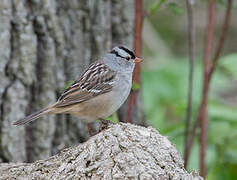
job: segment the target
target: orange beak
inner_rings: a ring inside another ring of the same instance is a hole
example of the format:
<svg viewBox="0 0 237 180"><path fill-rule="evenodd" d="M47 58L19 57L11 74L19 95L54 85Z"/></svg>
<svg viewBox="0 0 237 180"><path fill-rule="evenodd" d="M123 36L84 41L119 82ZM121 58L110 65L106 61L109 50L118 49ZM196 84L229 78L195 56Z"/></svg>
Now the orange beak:
<svg viewBox="0 0 237 180"><path fill-rule="evenodd" d="M143 60L142 59L137 57L134 59L134 63L139 63Z"/></svg>

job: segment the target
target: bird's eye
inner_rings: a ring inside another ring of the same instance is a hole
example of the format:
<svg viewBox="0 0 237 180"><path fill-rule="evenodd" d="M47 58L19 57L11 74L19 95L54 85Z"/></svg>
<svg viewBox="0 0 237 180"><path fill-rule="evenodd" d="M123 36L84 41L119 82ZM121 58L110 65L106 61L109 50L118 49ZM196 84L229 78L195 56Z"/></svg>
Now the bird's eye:
<svg viewBox="0 0 237 180"><path fill-rule="evenodd" d="M127 55L126 60L130 60L130 57L128 56Z"/></svg>

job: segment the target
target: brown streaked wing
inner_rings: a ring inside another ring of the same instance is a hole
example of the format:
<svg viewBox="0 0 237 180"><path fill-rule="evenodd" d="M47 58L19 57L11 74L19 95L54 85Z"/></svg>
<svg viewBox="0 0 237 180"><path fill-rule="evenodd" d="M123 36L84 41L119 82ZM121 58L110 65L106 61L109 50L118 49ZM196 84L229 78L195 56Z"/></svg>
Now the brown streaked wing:
<svg viewBox="0 0 237 180"><path fill-rule="evenodd" d="M81 77L76 81L63 93L54 107L63 107L77 103L80 103L88 100L92 98L93 97L106 93L112 90L112 84L116 73L100 62L97 62L93 64L81 75Z"/></svg>

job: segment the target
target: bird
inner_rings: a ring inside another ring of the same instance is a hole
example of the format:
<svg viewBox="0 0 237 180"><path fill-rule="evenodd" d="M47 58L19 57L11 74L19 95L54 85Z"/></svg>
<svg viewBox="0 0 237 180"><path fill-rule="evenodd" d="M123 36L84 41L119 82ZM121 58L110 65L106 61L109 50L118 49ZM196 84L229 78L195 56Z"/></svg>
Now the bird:
<svg viewBox="0 0 237 180"><path fill-rule="evenodd" d="M87 123L93 122L98 119L105 123L104 118L108 117L118 110L121 106L126 100L131 90L132 84L132 77L135 65L143 60L140 58L135 56L134 52L130 50L125 46L115 46L111 51L107 53L89 66L71 85L62 93L57 102L41 110L15 122L12 124L18 126L28 124L44 115L49 114L70 114L79 118Z"/></svg>

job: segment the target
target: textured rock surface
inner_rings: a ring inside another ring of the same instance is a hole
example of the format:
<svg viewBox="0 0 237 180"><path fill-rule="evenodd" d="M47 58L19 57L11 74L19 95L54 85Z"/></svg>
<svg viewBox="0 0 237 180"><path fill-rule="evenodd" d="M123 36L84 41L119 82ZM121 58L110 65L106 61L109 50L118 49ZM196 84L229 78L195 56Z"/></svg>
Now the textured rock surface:
<svg viewBox="0 0 237 180"><path fill-rule="evenodd" d="M183 166L183 162L179 154L174 146L169 141L166 137L162 136L153 128L146 128L134 125L121 123L119 124L111 124L109 128L92 137L86 142L72 148L65 149L58 154L46 160L41 160L30 164L24 163L9 164L5 163L0 164L0 179L53 179L104 179L108 180L113 179L147 179L172 179L176 180L181 179L188 180L197 179L195 180L203 179L195 173L188 174Z"/></svg>

